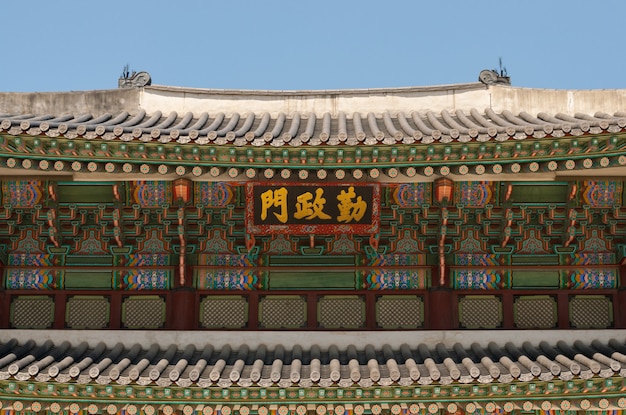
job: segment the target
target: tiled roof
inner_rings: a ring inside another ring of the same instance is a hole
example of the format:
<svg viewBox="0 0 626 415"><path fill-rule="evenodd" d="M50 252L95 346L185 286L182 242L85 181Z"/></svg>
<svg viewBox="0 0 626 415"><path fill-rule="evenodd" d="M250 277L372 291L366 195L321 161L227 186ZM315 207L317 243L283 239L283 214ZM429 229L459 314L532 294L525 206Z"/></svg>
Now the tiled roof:
<svg viewBox="0 0 626 415"><path fill-rule="evenodd" d="M0 114L0 132L39 136L150 142L168 142L246 146L297 146L401 144L504 141L531 138L557 137L620 132L626 127L626 112L583 114L545 113L531 114L526 112L514 113L507 110L496 112L488 108L484 109L428 111L396 112L386 111L380 114L355 112L351 113L341 112L334 115L328 112L320 115L301 112L271 114L239 113L162 113L158 111L150 114L143 110L134 113L124 112L100 114L50 114L42 115L20 114Z"/></svg>
<svg viewBox="0 0 626 415"><path fill-rule="evenodd" d="M498 383L580 379L626 376L626 345L622 340L557 342L553 344L546 341L480 345L476 343L465 345L458 343L449 348L442 343L430 345L423 343L376 347L371 345L336 347L278 345L274 347L238 345L172 345L165 347L143 344L106 346L104 342L94 344L30 340L23 341L5 340L0 346L0 380L75 383L158 385L164 387L172 385L208 387L251 386L309 387L314 386L367 387L375 385L387 386L395 384L403 386L437 384Z"/></svg>

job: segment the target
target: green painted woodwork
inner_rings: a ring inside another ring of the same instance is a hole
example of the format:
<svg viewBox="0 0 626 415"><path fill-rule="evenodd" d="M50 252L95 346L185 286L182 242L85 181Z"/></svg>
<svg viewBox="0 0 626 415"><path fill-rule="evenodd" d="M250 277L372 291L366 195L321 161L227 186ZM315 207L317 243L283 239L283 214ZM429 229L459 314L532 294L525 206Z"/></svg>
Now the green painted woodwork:
<svg viewBox="0 0 626 415"><path fill-rule="evenodd" d="M66 289L112 289L112 276L111 271L71 270L65 271L64 284Z"/></svg>
<svg viewBox="0 0 626 415"><path fill-rule="evenodd" d="M355 271L350 271L343 272L333 271L314 272L306 271L272 271L269 276L269 288L274 290L283 289L355 289Z"/></svg>
<svg viewBox="0 0 626 415"><path fill-rule="evenodd" d="M569 185L566 183L554 183L550 182L549 184L535 183L519 184L517 183L513 186L510 201L514 203L528 204L549 203L566 203L569 189Z"/></svg>
<svg viewBox="0 0 626 415"><path fill-rule="evenodd" d="M246 388L235 386L224 388L216 385L208 387L181 387L174 384L168 387L131 385L72 384L64 383L0 380L0 400L12 402L19 401L27 405L31 402L58 402L67 404L77 402L83 407L93 402L104 408L98 413L106 413L106 405L114 404L123 407L129 404L158 406L163 405L246 405L253 408L272 405L297 405L301 404L328 405L348 404L355 405L385 405L419 403L427 405L432 402L443 403L456 403L463 408L470 403L479 404L514 402L520 407L526 402L531 402L534 407L540 407L546 400L559 407L564 399L579 407L582 399L591 400L605 398L617 404L619 398L623 398L624 379L618 376L606 379L594 378L586 380L579 379L566 381L555 379L549 381L523 382L517 381L507 384L461 384L454 382L449 385L427 385L362 387L355 385L348 387L323 387L307 388L295 386L288 388L271 387L265 388L254 387ZM537 409L523 412L538 415L546 412ZM254 409L250 413L254 415L259 413Z"/></svg>
<svg viewBox="0 0 626 415"><path fill-rule="evenodd" d="M19 160L26 158L35 166L39 160L46 160L50 165L58 161L68 163L60 169L68 172L73 161L83 162L75 168L87 170L85 164L91 162L96 163L96 171L102 171L104 163L116 163L111 170L116 173L124 162L130 165L150 165L155 169L160 165L203 166L209 168L213 166L247 168L316 169L323 166L333 168L369 168L443 166L455 167L459 165L508 165L570 160L577 162L590 158L592 165L606 167L600 160L604 157L619 157L622 153L626 134L610 135L606 134L556 138L550 137L535 139L461 143L456 141L443 146L434 144L355 146L324 146L321 152L295 148L240 147L232 145L210 146L182 145L175 143L106 142L105 152L101 146L94 146L92 141L79 138L69 139L62 137L44 140L26 134L17 136L2 133L0 145L11 148L10 158L15 161L8 164L20 166ZM564 171L564 166L558 165L551 168L545 167L529 169L528 171L553 171L554 167Z"/></svg>
<svg viewBox="0 0 626 415"><path fill-rule="evenodd" d="M113 256L101 255L67 255L65 258L65 265L69 267L82 267L77 269L68 269L64 274L64 288L69 289L110 289L115 288L114 286L111 269L103 268L113 266ZM87 267L104 267L101 269L85 268Z"/></svg>
<svg viewBox="0 0 626 415"><path fill-rule="evenodd" d="M560 274L558 270L552 271L528 270L520 270L518 271L513 271L512 276L512 288L523 288L527 289L532 288L559 288L560 278Z"/></svg>
<svg viewBox="0 0 626 415"><path fill-rule="evenodd" d="M413 255L423 256L422 264L436 268L442 258L446 265L453 265L457 253L477 254L477 259L490 251L499 254L497 260L490 258L471 263L493 267L513 265L511 269L502 272L502 278L494 288L571 288L572 277L561 269L560 280L556 273L536 274L533 269L543 270L566 266L574 272L579 272L578 265L608 266L615 271L616 261L609 254L623 253L626 208L621 206L623 181L617 180L601 194L608 194L607 201L589 205L591 190L582 179L573 182L500 182L491 187L499 188L500 199L474 208L462 203L450 205L445 211L429 197L424 198L395 183L383 183L381 195L380 232L372 239L367 235L340 237L336 235L286 235L283 242L273 235L257 235L251 250L247 245L251 241L244 231L246 199L241 181L229 183L233 196L226 207L213 208L189 203L181 207L156 202L152 207L141 207L127 198L116 203L113 196L113 186L118 186L121 195L130 196L123 182L78 183L37 181L38 201L25 205L19 192L7 197L0 222L0 252L3 247L11 253L34 252L28 259L11 256L12 266L27 267L30 261L50 267L68 267L66 284L59 283L54 288L135 289L134 285L124 285L121 275L125 266L146 266L146 262L135 254L171 255L173 276L183 237L185 244L185 266L198 265L197 255L247 255L251 262L234 268L239 272L243 268L264 281L249 288L281 290L364 289L363 280L373 272L379 275L393 268L406 273L403 261ZM528 203L510 203L504 200L511 183L513 199L528 199ZM96 192L93 204L79 190ZM121 267L116 271L117 281L110 282L112 266ZM430 186L421 175L415 179L429 190ZM146 180L161 177L146 173ZM510 279L510 270L516 270L515 278ZM400 189L406 193L398 200ZM194 180L208 180L203 175ZM218 261L210 267L219 268ZM190 269L190 276L198 271Z"/></svg>
<svg viewBox="0 0 626 415"><path fill-rule="evenodd" d="M357 287L355 270L348 270L344 271L335 269L331 270L315 271L314 267L328 267L355 266L356 257L349 255L340 256L332 255L324 256L270 256L268 260L270 266L275 268L269 273L269 287L274 290L283 289L353 289ZM281 271L279 267L308 267L309 269L305 271L293 269Z"/></svg>
<svg viewBox="0 0 626 415"><path fill-rule="evenodd" d="M335 256L331 255L321 256L279 256L273 255L269 257L269 265L278 267L283 266L354 266L356 261L356 257L349 255Z"/></svg>
<svg viewBox="0 0 626 415"><path fill-rule="evenodd" d="M70 266L109 266L113 265L113 256L103 255L94 255L90 256L76 255L66 255L65 258L65 265Z"/></svg>
<svg viewBox="0 0 626 415"><path fill-rule="evenodd" d="M558 255L511 255L511 261L512 265L559 265L559 259Z"/></svg>
<svg viewBox="0 0 626 415"><path fill-rule="evenodd" d="M113 194L113 188L111 184L85 183L58 183L56 187L57 199L59 203L93 204L98 203L112 203L114 199Z"/></svg>

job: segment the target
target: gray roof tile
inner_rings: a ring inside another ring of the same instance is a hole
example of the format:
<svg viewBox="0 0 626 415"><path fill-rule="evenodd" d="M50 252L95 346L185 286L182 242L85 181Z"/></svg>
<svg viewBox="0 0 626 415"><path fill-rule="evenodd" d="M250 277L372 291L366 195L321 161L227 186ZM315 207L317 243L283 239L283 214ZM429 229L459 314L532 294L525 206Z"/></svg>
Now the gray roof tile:
<svg viewBox="0 0 626 415"><path fill-rule="evenodd" d="M603 343L598 341L588 344L576 340L573 344L562 342L552 345L545 342L535 345L527 342L520 346L509 342L502 348L493 343L484 348L475 343L468 347L458 343L448 350L442 343L432 347L422 344L411 347L407 345L394 349L387 345L380 350L368 345L362 350L353 345L344 350L334 347L324 350L314 347L304 351L299 345L290 351L281 346L270 350L263 346L251 351L247 346L236 348L227 345L214 353L211 346L197 348L192 345L182 348L172 345L163 351L155 344L144 350L140 345L125 347L120 344L108 349L102 342L94 348L88 348L85 343L70 345L67 341L56 345L49 341L43 343L7 341L0 349L0 378L5 379L68 382L72 377L78 383L159 385L168 386L175 382L180 386L258 386L326 385L361 386L401 384L430 384L511 382L515 379L524 382L536 379L547 381L557 377L563 379L622 376L626 360L624 344L617 341Z"/></svg>
<svg viewBox="0 0 626 415"><path fill-rule="evenodd" d="M378 115L371 112L366 114L341 112L336 115L325 113L320 118L310 113L277 114L234 113L227 116L223 113L212 114L172 113L165 115L158 111L148 115L143 109L132 115L125 111L115 114L92 115L88 114L63 115L1 114L0 131L16 134L46 135L50 137L59 137L130 141L134 140L201 144L227 144L260 146L264 145L281 146L308 146L375 144L458 142L523 139L550 136L578 135L586 133L619 132L626 126L626 114L618 111L612 115L604 113L588 114L577 113L573 115L540 113L534 116L523 111L516 115L507 110L497 113L489 108L483 111L473 108L467 113L458 109L451 115L447 110L404 113L387 111Z"/></svg>

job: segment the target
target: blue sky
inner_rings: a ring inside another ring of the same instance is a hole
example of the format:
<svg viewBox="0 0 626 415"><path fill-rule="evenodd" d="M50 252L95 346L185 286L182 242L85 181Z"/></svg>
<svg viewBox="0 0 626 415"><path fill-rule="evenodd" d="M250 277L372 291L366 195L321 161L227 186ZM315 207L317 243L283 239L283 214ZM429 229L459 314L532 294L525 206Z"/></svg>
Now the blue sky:
<svg viewBox="0 0 626 415"><path fill-rule="evenodd" d="M233 1L33 0L8 0L2 3L0 91L61 91L117 88L117 80L126 64L133 70L150 72L154 84L208 88L277 90L363 88L436 85L476 81L480 70L497 68L500 56L515 86L566 89L626 88L624 38L625 1L536 0L512 1L432 1L266 0Z"/></svg>

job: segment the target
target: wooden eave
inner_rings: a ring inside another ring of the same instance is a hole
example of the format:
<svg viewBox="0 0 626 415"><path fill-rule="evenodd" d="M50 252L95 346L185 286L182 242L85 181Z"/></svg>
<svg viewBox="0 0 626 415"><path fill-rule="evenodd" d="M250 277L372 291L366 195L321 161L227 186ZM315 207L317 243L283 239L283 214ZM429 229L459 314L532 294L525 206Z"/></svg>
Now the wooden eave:
<svg viewBox="0 0 626 415"><path fill-rule="evenodd" d="M214 180L220 176L235 179L261 177L267 169L277 173L283 170L297 171L306 170L313 172L323 170L331 174L339 170L349 173L356 179L383 181L415 181L420 177L427 182L436 176L468 177L491 176L496 177L522 173L564 175L580 171L587 171L599 175L612 175L614 172L604 170L626 165L626 133L612 133L590 134L578 136L533 138L519 141L415 144L305 147L241 147L230 144L212 145L148 142L123 142L77 138L36 136L25 134L13 135L0 133L0 159L4 167L34 174L111 174L118 173L144 175L157 173L163 176L186 176L199 180Z"/></svg>

